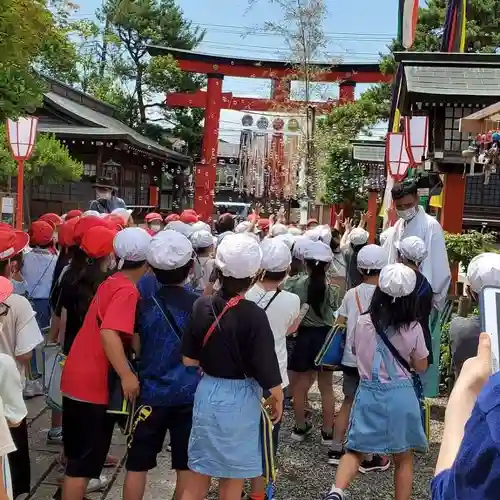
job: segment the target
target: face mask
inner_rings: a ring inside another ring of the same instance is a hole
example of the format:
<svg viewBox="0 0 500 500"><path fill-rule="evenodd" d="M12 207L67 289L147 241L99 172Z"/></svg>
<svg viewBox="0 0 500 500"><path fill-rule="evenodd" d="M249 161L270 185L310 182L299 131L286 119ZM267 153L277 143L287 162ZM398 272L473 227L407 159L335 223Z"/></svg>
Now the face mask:
<svg viewBox="0 0 500 500"><path fill-rule="evenodd" d="M111 191L107 190L103 190L97 189L96 192L97 199L109 200L111 197Z"/></svg>
<svg viewBox="0 0 500 500"><path fill-rule="evenodd" d="M157 224L153 224L150 226L151 230L155 233L158 233L161 229L161 225Z"/></svg>
<svg viewBox="0 0 500 500"><path fill-rule="evenodd" d="M399 218L401 218L406 221L409 221L414 218L417 213L417 208L416 206L405 210L398 210L396 211Z"/></svg>

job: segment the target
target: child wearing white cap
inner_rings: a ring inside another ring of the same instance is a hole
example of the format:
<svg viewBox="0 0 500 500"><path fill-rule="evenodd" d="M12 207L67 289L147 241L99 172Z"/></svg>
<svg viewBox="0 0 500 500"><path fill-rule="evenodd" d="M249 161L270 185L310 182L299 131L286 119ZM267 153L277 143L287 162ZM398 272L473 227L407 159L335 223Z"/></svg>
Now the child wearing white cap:
<svg viewBox="0 0 500 500"><path fill-rule="evenodd" d="M262 272L256 284L245 293L245 298L254 302L266 312L274 337L275 349L280 368L283 390L289 385L287 369L287 350L286 339L288 335L296 331L300 323L299 317L300 311L300 300L298 296L279 288L286 278L291 262L291 254L287 245L277 237L264 240L261 246L263 254L261 266ZM259 493L263 494L265 485L263 477L252 481L252 491L250 498L258 498ZM276 422L273 428L273 448L276 455L278 444L278 440L281 422Z"/></svg>
<svg viewBox="0 0 500 500"><path fill-rule="evenodd" d="M244 298L245 293L251 285L261 266L262 253L259 244L252 238L244 234L232 234L225 237L217 248L216 265L220 271L221 289L217 295L199 297L193 308L192 321L183 336L181 349L185 365L201 367L204 373L196 391L188 456L189 467L197 476L186 486L186 498L205 498L212 477L225 479L220 484L221 498L240 498L245 478L256 478L262 475L262 457L260 443L261 396L263 390L270 391L273 419L276 423L281 419L283 399L282 380L274 346L274 337L265 312L256 304Z"/></svg>
<svg viewBox="0 0 500 500"><path fill-rule="evenodd" d="M449 331L452 355L453 367L457 377L463 365L466 360L476 355L478 347L479 338L482 331L480 317L476 315L472 315L466 318L458 316L454 317L451 322ZM467 280L466 293L474 305L478 304L479 295L482 289L486 286L500 286L500 254L487 252L475 257L470 263L467 270Z"/></svg>
<svg viewBox="0 0 500 500"><path fill-rule="evenodd" d="M433 354L432 337L430 329L430 316L432 311L434 294L431 286L428 280L420 271L420 266L427 256L428 252L423 240L416 236L409 236L396 242L395 246L398 252L398 260L415 271L417 279L415 291L417 298L417 316L423 330L427 348L429 351L428 361L429 365L433 364Z"/></svg>
<svg viewBox="0 0 500 500"><path fill-rule="evenodd" d="M357 254L367 243L368 245L369 234L364 228L364 220L363 217L359 227L352 228L350 219L346 219L345 224L345 231L340 244L340 247L345 256L346 268L346 291L362 283L364 277L358 272L357 263Z"/></svg>
<svg viewBox="0 0 500 500"><path fill-rule="evenodd" d="M107 412L109 400L108 378L112 369L120 378L124 396L130 400L136 399L139 391L139 380L130 367L127 354L132 350L137 306L139 295L136 284L149 267L146 259L151 237L145 230L136 227L123 229L115 236L113 244L114 252L118 260L118 272L106 279L99 287L91 303L81 327L72 345L64 366L61 381L61 391L63 395L63 421L64 451L67 461L63 490L63 498L83 500L90 478L99 478L110 446L115 421L115 417Z"/></svg>
<svg viewBox="0 0 500 500"><path fill-rule="evenodd" d="M188 445L191 429L194 395L201 376L198 370L183 366L181 356L181 338L191 319L193 304L200 296L185 286L194 265L194 254L191 242L183 234L167 229L159 233L152 239L147 254L147 260L160 285L159 289L151 296L140 301L138 306L136 330L139 336L138 346L140 353L138 367L141 389L138 405L151 407L151 414L136 425L128 452L123 499L143 498L148 471L156 467L158 454L162 451L167 430L171 437L172 468L177 472L176 498L180 498L188 481L195 474L188 469Z"/></svg>
<svg viewBox="0 0 500 500"><path fill-rule="evenodd" d="M328 464L337 465L344 454L343 444L348 426L350 413L359 382L359 377L356 360L356 356L353 350L354 332L359 316L368 311L373 295L378 284L380 271L387 264L387 252L378 245L367 245L360 250L357 256L358 271L363 275L363 283L347 291L338 312L337 323L347 326L346 342L342 362L344 399L340 410L335 419L334 437L328 455ZM377 470L386 470L390 465L390 461L375 454L375 457L367 457L361 464L360 471L365 473Z"/></svg>
<svg viewBox="0 0 500 500"><path fill-rule="evenodd" d="M214 238L210 232L206 230L198 230L193 233L190 238L193 248L196 254L196 258L191 283L193 289L201 293L204 291L209 282L209 280L213 270L215 261L212 255L214 247Z"/></svg>
<svg viewBox="0 0 500 500"><path fill-rule="evenodd" d="M322 441L325 444L331 444L333 433L334 407L335 403L333 391L332 371L326 370L319 370L314 361L335 321L335 313L339 306L339 292L338 287L327 284L326 272L333 258L331 249L328 245L320 241L310 241L305 245L303 256L307 273L288 278L283 288L299 296L301 304L309 304L309 309L301 323L290 359L289 369L294 372L293 395L294 412L296 424L291 437L297 441L303 441L312 431L312 424L307 421L305 403L312 379L317 372L319 390L321 394L323 414Z"/></svg>
<svg viewBox="0 0 500 500"><path fill-rule="evenodd" d="M345 446L346 452L340 461L334 485L324 500L344 500L346 490L356 476L364 454L369 453L393 456L395 466L394 479L397 486L396 499L410 499L412 488L413 452L427 452L427 441L422 422L420 403L417 397L413 371L423 373L428 368L427 358L428 354L422 329L417 320L415 309L415 294L416 276L413 270L401 263L385 266L380 273L379 286L375 291L368 312L360 316L354 331L353 342L360 382L352 408Z"/></svg>

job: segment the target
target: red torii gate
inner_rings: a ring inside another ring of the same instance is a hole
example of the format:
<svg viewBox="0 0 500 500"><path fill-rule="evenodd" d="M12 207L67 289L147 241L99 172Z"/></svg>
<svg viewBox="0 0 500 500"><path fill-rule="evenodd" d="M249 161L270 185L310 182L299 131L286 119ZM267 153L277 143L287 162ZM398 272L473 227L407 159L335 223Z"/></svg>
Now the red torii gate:
<svg viewBox="0 0 500 500"><path fill-rule="evenodd" d="M291 80L300 80L296 69L289 62L236 58L206 54L168 47L148 46L149 53L154 56L164 56L169 55L175 58L182 71L207 74L207 90L193 93L171 93L166 95L166 105L173 107L197 107L205 109L205 118L202 149L202 161L196 166L194 208L205 220L212 215L215 183L220 114L222 109L259 112L266 111L283 112L303 108L304 102L290 100ZM339 82L339 100L313 104L318 112L327 112L334 104L352 101L355 97L355 87L357 83L371 83L390 82L393 76L381 74L378 64L338 64L333 66L329 64L314 64L319 70L313 79L318 82ZM267 79L273 80L271 99L235 97L229 92L222 92L222 83L225 76Z"/></svg>

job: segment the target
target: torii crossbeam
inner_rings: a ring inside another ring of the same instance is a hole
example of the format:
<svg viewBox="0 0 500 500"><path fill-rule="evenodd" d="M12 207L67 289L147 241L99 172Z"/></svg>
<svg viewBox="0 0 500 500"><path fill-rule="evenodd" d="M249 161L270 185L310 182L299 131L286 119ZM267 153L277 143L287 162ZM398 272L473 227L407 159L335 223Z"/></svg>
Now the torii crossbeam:
<svg viewBox="0 0 500 500"><path fill-rule="evenodd" d="M166 104L172 107L196 107L205 109L205 114L201 163L197 165L195 176L195 195L194 208L205 220L212 215L213 209L220 113L222 109L260 112L264 111L287 112L304 108L304 102L290 100L291 80L302 80L295 66L285 61L258 60L228 57L201 53L168 47L148 46L149 53L153 56L164 56L169 55L175 58L182 71L207 74L207 90L193 93L167 93ZM318 70L314 76L314 81L339 83L339 99L320 103L312 103L318 112L327 112L336 104L341 104L354 100L356 83L371 83L390 82L393 76L381 74L378 64L322 64L313 64ZM231 93L222 91L222 83L225 76L255 78L273 80L271 99L262 99L235 97Z"/></svg>

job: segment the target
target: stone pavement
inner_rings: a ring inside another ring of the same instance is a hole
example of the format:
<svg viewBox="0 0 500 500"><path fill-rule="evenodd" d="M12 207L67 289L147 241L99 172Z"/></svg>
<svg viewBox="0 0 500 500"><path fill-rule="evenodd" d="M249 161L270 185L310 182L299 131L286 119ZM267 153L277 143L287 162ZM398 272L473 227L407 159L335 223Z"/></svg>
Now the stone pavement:
<svg viewBox="0 0 500 500"><path fill-rule="evenodd" d="M32 475L32 490L28 498L39 500L50 500L58 488L58 479L62 475L56 460L61 450L60 446L46 444L46 437L50 425L50 411L46 409L43 397L38 397L27 401ZM170 456L169 452L163 452L158 458L158 467L148 475L148 484L144 500L168 500L172 497L175 485L175 479L170 468ZM124 477L124 471L122 467L111 469L105 469L104 474L113 480L105 491L87 495L88 500L120 500L122 496L122 488ZM111 452L116 456L121 457L125 456L125 441L120 432L116 431L113 441Z"/></svg>

